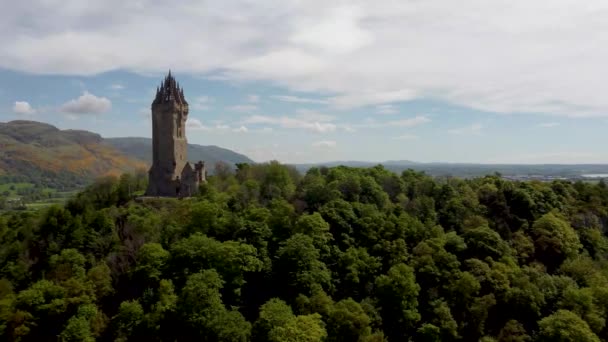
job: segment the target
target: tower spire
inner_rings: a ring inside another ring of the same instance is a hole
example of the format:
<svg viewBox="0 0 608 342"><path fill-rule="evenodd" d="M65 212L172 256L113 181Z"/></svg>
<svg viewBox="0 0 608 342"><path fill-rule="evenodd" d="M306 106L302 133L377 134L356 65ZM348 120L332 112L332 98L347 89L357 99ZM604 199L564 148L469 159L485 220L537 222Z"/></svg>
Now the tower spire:
<svg viewBox="0 0 608 342"><path fill-rule="evenodd" d="M161 103L170 101L174 101L180 104L189 105L185 99L184 95L183 90L172 74L170 68L165 78L157 89L157 95L153 103Z"/></svg>

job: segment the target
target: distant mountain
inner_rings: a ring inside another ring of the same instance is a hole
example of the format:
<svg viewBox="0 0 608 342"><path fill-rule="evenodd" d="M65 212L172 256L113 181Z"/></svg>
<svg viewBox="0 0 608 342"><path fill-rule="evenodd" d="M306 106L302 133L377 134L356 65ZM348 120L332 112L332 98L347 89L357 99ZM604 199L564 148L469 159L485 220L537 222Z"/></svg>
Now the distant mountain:
<svg viewBox="0 0 608 342"><path fill-rule="evenodd" d="M424 172L432 176L443 177L449 176L463 178L467 178L478 177L496 173L499 173L505 176L526 176L555 177L576 178L588 174L608 174L608 164L484 164L462 163L447 163L443 162L429 163L422 163L405 160L398 161L373 162L359 161L336 161L319 163L301 164L292 165L300 172L305 172L313 167L333 167L341 165L351 167L372 167L378 165L382 165L387 169L396 173L400 173L408 169Z"/></svg>
<svg viewBox="0 0 608 342"><path fill-rule="evenodd" d="M196 162L200 160L204 161L211 172L215 163L221 161L233 165L237 163L255 163L251 159L243 155L227 149L212 145L208 146L204 146L195 144L188 144L188 159L192 162ZM148 138L134 137L127 137L125 138L105 138L104 142L131 157L151 163L152 159L152 139Z"/></svg>
<svg viewBox="0 0 608 342"><path fill-rule="evenodd" d="M418 165L418 163L411 161L406 160L396 161L391 160L391 161L378 162L360 161L333 161L317 163L293 164L299 170L305 171L313 167L323 166L326 167L344 166L351 167L372 167L381 164L386 167L387 166L394 166L403 167L413 165Z"/></svg>
<svg viewBox="0 0 608 342"><path fill-rule="evenodd" d="M88 184L96 177L112 174L116 175L137 170L147 170L151 158L151 138L115 138L105 139L98 134L80 130L61 130L49 124L32 121L18 120L0 124L0 177L14 181L22 181L35 182L58 188L75 188ZM189 145L188 156L191 161L204 160L212 171L216 161L223 161L231 164L245 162L250 163L254 162L245 156L216 146Z"/></svg>

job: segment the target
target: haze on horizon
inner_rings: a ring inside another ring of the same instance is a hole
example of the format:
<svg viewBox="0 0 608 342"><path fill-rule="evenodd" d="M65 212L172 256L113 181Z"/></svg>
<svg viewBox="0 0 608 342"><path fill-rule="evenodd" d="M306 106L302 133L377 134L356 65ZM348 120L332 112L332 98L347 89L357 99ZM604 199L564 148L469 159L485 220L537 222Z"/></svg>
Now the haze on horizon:
<svg viewBox="0 0 608 342"><path fill-rule="evenodd" d="M86 1L75 0L53 1L36 0L7 5L0 14L0 121L23 119L48 122L59 127L91 130L106 136L151 136L149 115L155 89L169 68L176 75L190 104L187 139L192 143L223 146L245 154L257 161L276 159L289 164L338 160L501 163L607 163L608 98L604 87L608 56L608 2L596 0L583 2L570 0L538 1L437 1L263 1Z"/></svg>

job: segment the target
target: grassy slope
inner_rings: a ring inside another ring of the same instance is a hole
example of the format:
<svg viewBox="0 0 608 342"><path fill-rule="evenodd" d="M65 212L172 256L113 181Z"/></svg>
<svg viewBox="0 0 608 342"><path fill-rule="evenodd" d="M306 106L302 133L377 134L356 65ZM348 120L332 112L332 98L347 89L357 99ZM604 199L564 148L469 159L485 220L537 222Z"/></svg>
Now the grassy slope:
<svg viewBox="0 0 608 342"><path fill-rule="evenodd" d="M123 172L146 167L144 162L126 156L117 150L102 143L102 139L99 135L84 131L60 130L50 125L35 122L23 121L14 121L0 124L0 170L6 174L23 174L28 175L40 171L51 174L68 173L78 177L95 177L108 174L119 174Z"/></svg>

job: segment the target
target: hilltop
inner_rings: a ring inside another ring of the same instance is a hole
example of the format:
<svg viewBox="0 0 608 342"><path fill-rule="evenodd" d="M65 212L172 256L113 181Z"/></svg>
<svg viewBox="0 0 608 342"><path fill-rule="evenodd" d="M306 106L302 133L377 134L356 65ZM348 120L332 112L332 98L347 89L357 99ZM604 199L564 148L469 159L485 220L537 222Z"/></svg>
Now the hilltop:
<svg viewBox="0 0 608 342"><path fill-rule="evenodd" d="M93 178L105 175L116 174L145 168L146 164L142 161L124 154L104 142L103 138L98 134L86 131L76 130L61 130L51 125L39 122L18 120L0 124L0 174L19 178L26 181L33 180L38 180L50 186L65 187L76 187L84 185Z"/></svg>
<svg viewBox="0 0 608 342"><path fill-rule="evenodd" d="M62 130L49 124L33 121L18 120L0 124L0 175L11 180L41 183L48 186L60 188L76 188L87 184L94 178L106 175L116 175L126 172L133 172L137 170L145 170L150 166L151 138L104 138L99 134L82 130ZM251 163L251 159L226 149L212 146L189 145L190 160L205 160L210 166L219 160L230 164L246 162Z"/></svg>

